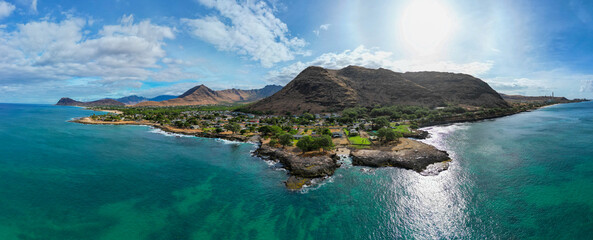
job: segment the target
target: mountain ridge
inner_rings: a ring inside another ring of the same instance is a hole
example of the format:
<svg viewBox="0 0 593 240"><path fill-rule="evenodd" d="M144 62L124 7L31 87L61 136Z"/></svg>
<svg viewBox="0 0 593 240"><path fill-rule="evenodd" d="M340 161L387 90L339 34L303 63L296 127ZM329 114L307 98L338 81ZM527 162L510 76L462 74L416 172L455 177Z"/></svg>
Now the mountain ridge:
<svg viewBox="0 0 593 240"><path fill-rule="evenodd" d="M173 99L159 102L151 101L147 101L139 103L133 106L172 106L195 105L208 105L225 104L240 103L253 102L269 96L274 93L280 90L282 87L278 85L268 85L263 88L259 89L242 90L233 88L229 89L215 91L202 84L194 87L188 90L178 97Z"/></svg>
<svg viewBox="0 0 593 240"><path fill-rule="evenodd" d="M450 104L468 106L497 107L509 107L508 103L486 83L479 79L466 74L462 74L439 72L418 72L400 73L381 68L373 69L356 66L350 66L337 70L327 69L311 65L300 73L280 91L245 108L254 111L297 114L305 112L318 113L339 111L349 107L362 106L391 105L412 105L432 107L443 106Z"/></svg>
<svg viewBox="0 0 593 240"><path fill-rule="evenodd" d="M215 91L202 84L188 90L179 96L167 95L160 95L151 99L136 95L132 95L116 99L108 98L86 102L78 101L65 97L59 100L55 105L70 106L108 106L106 105L119 106L129 105L138 106L170 106L193 105L212 105L228 103L245 102L252 102L268 96L280 90L283 86L275 85L268 85L260 89L243 90L235 88Z"/></svg>

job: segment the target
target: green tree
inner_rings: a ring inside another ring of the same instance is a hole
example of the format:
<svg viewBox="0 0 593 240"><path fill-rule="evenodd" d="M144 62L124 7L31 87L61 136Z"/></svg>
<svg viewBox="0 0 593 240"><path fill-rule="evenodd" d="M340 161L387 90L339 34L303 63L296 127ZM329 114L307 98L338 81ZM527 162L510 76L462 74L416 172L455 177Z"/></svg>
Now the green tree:
<svg viewBox="0 0 593 240"><path fill-rule="evenodd" d="M325 150L331 149L332 146L333 148L333 142L330 136L326 135L325 135L318 137L314 138L314 142L313 146L315 149L322 148Z"/></svg>
<svg viewBox="0 0 593 240"><path fill-rule="evenodd" d="M390 121L389 123L388 117L377 117L379 118L375 118L373 122L373 128L376 129L380 129L385 127L389 127Z"/></svg>
<svg viewBox="0 0 593 240"><path fill-rule="evenodd" d="M291 134L284 134L279 137L279 143L283 146L292 146L293 142L292 143L293 137Z"/></svg>
<svg viewBox="0 0 593 240"><path fill-rule="evenodd" d="M303 153L310 150L313 146L314 142L311 136L303 136L296 144L297 146Z"/></svg>
<svg viewBox="0 0 593 240"><path fill-rule="evenodd" d="M310 121L315 120L315 116L313 114L309 113L305 113L302 115L302 119L303 118Z"/></svg>
<svg viewBox="0 0 593 240"><path fill-rule="evenodd" d="M320 135L330 135L332 134L330 129L328 128L317 128L315 131Z"/></svg>
<svg viewBox="0 0 593 240"><path fill-rule="evenodd" d="M281 133L282 133L282 128L278 127L280 126L272 125L266 125L268 126L263 126L258 129L259 132L266 136L277 135Z"/></svg>
<svg viewBox="0 0 593 240"><path fill-rule="evenodd" d="M399 132L397 132L390 128L382 128L377 131L377 135L382 141L386 141L387 142L396 140L402 137L402 134Z"/></svg>
<svg viewBox="0 0 593 240"><path fill-rule="evenodd" d="M241 130L241 126L237 123L229 123L224 126L225 128L226 129L230 131L234 134L237 132L239 132Z"/></svg>

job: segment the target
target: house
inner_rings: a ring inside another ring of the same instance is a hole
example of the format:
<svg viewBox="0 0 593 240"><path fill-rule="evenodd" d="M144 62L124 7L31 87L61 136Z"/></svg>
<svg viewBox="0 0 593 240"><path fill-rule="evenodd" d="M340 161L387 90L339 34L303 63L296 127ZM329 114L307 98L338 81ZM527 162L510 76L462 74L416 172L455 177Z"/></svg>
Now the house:
<svg viewBox="0 0 593 240"><path fill-rule="evenodd" d="M293 138L297 140L301 139L301 138L305 136L300 134L296 134L292 136L294 137Z"/></svg>

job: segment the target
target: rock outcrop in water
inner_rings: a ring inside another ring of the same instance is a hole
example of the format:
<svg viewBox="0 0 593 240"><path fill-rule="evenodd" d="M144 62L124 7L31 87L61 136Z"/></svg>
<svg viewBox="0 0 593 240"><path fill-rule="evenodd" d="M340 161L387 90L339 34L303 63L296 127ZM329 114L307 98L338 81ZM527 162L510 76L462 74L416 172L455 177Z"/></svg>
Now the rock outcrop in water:
<svg viewBox="0 0 593 240"><path fill-rule="evenodd" d="M263 145L255 152L256 155L278 161L288 170L291 177L287 180L286 185L289 189L300 189L304 184L309 184L311 179L325 177L333 175L334 171L340 166L335 155L330 156L326 155L307 157L299 156L285 150Z"/></svg>
<svg viewBox="0 0 593 240"><path fill-rule="evenodd" d="M351 152L353 166L354 165L376 167L398 167L413 170L417 172L423 172L429 165L437 163L445 162L450 160L448 153L437 149L433 146L420 142L409 139L401 139L402 142L392 149L374 150L368 150L364 149Z"/></svg>

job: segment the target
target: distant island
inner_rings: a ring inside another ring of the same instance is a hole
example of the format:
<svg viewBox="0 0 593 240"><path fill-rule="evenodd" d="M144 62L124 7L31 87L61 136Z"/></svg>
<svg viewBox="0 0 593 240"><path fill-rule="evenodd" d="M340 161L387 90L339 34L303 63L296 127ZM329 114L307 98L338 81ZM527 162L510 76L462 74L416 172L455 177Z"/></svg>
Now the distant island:
<svg viewBox="0 0 593 240"><path fill-rule="evenodd" d="M254 155L279 162L288 170L290 176L286 182L288 189L299 189L316 181L331 176L340 165L343 157L351 156L353 165L376 167L399 167L413 170L425 175L434 175L446 169L451 160L446 152L416 140L428 137L428 133L417 128L424 126L479 120L505 116L553 104L585 101L554 97L524 97L499 94L483 81L470 75L439 72L427 72L399 73L384 69L372 69L350 66L339 70L309 67L284 87L272 86L254 90L241 90L233 89L214 91L203 85L197 86L176 98L159 102L153 101L141 102L131 106L107 99L85 103L61 99L58 105L73 105L91 107L91 109L111 112L104 115L93 115L72 121L85 124L148 125L168 132L254 143L259 145Z"/></svg>

